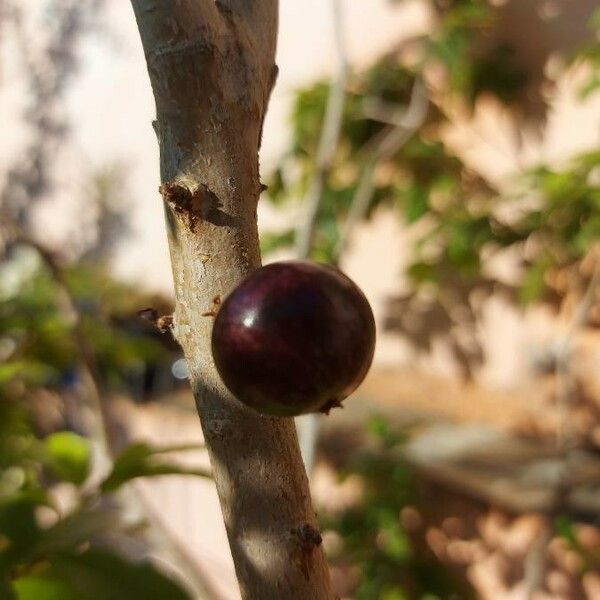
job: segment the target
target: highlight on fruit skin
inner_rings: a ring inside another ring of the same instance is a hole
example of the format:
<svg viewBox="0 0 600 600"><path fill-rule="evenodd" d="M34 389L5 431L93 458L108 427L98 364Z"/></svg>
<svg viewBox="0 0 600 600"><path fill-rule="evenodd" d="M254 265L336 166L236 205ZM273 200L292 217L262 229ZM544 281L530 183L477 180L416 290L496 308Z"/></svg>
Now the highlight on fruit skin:
<svg viewBox="0 0 600 600"><path fill-rule="evenodd" d="M314 412L328 412L342 402L364 379L372 363L376 338L374 317L370 305L361 290L345 275L333 267L304 261L284 261L266 265L253 272L236 287L223 302L215 318L212 336L212 353L218 371L225 385L239 401L265 415L292 416Z"/></svg>

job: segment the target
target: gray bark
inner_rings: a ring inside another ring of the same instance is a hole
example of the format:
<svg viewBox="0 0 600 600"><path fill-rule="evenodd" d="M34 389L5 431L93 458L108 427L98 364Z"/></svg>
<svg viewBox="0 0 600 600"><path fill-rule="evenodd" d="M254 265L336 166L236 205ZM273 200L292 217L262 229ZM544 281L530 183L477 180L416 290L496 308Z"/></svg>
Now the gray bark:
<svg viewBox="0 0 600 600"><path fill-rule="evenodd" d="M264 418L239 404L224 387L215 369L210 349L212 318L204 315L246 275L260 265L255 207L261 190L258 161L262 124L277 70L274 63L277 25L277 0L132 0L145 54L157 108L155 127L160 144L162 191L176 292L175 334L186 354L194 393L211 461L242 597L255 600L305 599L318 600L333 597L292 419Z"/></svg>

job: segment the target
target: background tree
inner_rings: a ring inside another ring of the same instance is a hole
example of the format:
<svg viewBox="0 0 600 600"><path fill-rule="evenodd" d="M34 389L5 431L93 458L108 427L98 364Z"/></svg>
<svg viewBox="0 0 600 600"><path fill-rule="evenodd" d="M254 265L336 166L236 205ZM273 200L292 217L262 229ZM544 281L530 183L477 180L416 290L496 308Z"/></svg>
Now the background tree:
<svg viewBox="0 0 600 600"><path fill-rule="evenodd" d="M556 289L557 273L569 267L573 276L570 290L582 289L591 276L588 260L579 276L576 268L592 249L598 234L595 173L599 155L594 147L562 165L543 165L514 173L506 184L498 186L450 151L443 135L460 109L468 114L482 97L491 96L511 117L516 153L523 133L543 133L552 81L544 68L553 48L539 48L539 56L532 56L519 46L521 39L509 29L516 3L507 2L498 8L480 0L428 3L435 18L431 34L409 38L365 70L354 74L347 84L340 138L328 167L312 232L312 258L338 264L359 224L369 219L378 209L390 209L414 234L412 261L407 270L413 291L389 301L385 327L401 332L418 350L429 351L434 338L444 337L464 375L470 377L484 358L476 337L477 309L482 299L498 292L513 302L549 301L555 304L566 297ZM278 207L292 208L305 194L319 165L314 163L327 104L328 83L321 81L297 94L292 117L293 136L288 152L271 178L268 198ZM582 101L597 89L597 55L598 16L591 3L583 3L571 18L581 35L553 51L562 53L563 73L575 66L585 73L581 87ZM265 253L291 246L298 237L297 229L291 228L273 233L265 232L261 241ZM520 276L511 282L498 277L488 268L495 255L515 256ZM525 10L526 17L535 20L535 15Z"/></svg>
<svg viewBox="0 0 600 600"><path fill-rule="evenodd" d="M262 233L263 252L302 248L314 259L335 264L343 260L358 228L380 210L393 213L414 241L406 273L409 291L388 300L383 328L399 333L419 353L428 354L437 340L445 340L464 379L473 379L485 359L478 332L486 299L499 297L516 307L549 306L568 323L537 368L549 370L555 380L554 404L560 415L558 426L553 432L566 469L555 488L556 506L541 537L526 573L531 594L541 585L545 547L559 523L570 522L562 499L569 488L569 469L578 448L597 449L598 402L577 377L573 364L573 341L579 329L598 327L599 232L598 173L600 157L595 146L563 162L516 169L504 183L493 182L452 152L443 140L458 114L467 119L482 98L491 99L507 116L516 156L526 136L543 136L556 79L547 70L549 56L560 57L560 73L579 77L581 102L598 90L598 39L599 13L586 1L564 16L578 34L565 39L556 35L551 18L536 14L532 3L469 1L427 2L432 15L432 30L426 35L406 39L368 68L343 80L346 92L340 114L340 139L325 135L340 75L298 91L292 112L292 140L287 152L270 180L268 198L278 209L304 214L306 198L311 199L309 217L302 226ZM379 532L386 539L396 540L397 555L385 555L381 541L358 535L357 515L349 510L335 529L345 532L340 558L361 566L363 577L353 590L360 597L399 597L416 586L401 570L411 554L405 535L393 520ZM360 506L372 523L380 517L378 499L374 498ZM507 278L493 267L498 258L513 267L514 277ZM533 23L542 34L534 50L525 40ZM389 558L397 570L386 576L380 568ZM311 457L315 435L307 436L304 454ZM326 169L321 160L323 139L329 139ZM573 411L587 415L574 426ZM390 502L400 508L404 499L393 496ZM366 479L373 485L375 469ZM318 198L313 194L318 181Z"/></svg>

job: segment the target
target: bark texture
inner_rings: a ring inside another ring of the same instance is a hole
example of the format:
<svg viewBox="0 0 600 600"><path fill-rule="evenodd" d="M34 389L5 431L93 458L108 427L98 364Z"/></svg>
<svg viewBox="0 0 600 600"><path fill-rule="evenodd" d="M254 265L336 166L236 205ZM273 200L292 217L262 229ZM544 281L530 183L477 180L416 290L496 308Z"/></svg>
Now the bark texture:
<svg viewBox="0 0 600 600"><path fill-rule="evenodd" d="M160 144L162 191L176 292L175 334L184 349L221 504L242 597L254 600L308 599L319 600L333 597L292 419L267 418L254 413L233 399L218 377L211 357L210 340L213 319L208 315L241 278L260 265L256 217L257 202L262 188L259 178L258 153L265 111L277 71L274 61L277 25L277 0L132 0L145 54L157 108L155 128Z"/></svg>

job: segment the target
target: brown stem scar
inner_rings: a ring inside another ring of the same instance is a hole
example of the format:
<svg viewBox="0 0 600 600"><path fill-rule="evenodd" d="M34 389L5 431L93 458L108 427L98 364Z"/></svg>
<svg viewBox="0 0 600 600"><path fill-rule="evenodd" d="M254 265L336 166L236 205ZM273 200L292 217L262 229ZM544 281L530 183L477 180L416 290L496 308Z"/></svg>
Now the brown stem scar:
<svg viewBox="0 0 600 600"><path fill-rule="evenodd" d="M322 537L318 529L310 524L305 522L293 528L290 532L292 536L294 547L291 554L292 560L300 569L307 580L310 576L310 564L313 553L322 543Z"/></svg>
<svg viewBox="0 0 600 600"><path fill-rule="evenodd" d="M198 223L204 221L220 226L232 226L236 225L236 219L221 209L222 203L215 193L202 183L193 191L181 184L173 182L166 182L158 188L164 200L172 209L176 213L186 218L188 226L193 233Z"/></svg>
<svg viewBox="0 0 600 600"><path fill-rule="evenodd" d="M155 309L151 308L147 308L141 310L137 313L139 317L149 322L162 333L172 330L174 323L174 319L173 315L159 315Z"/></svg>
<svg viewBox="0 0 600 600"><path fill-rule="evenodd" d="M215 317L218 311L218 309L221 303L221 297L222 296L218 295L213 298L210 309L202 314L203 317Z"/></svg>
<svg viewBox="0 0 600 600"><path fill-rule="evenodd" d="M326 415L329 415L330 411L335 408L343 408L343 406L342 401L334 398L328 401L320 408L319 412L320 412Z"/></svg>
<svg viewBox="0 0 600 600"><path fill-rule="evenodd" d="M309 523L302 523L290 531L296 537L299 543L301 550L305 552L310 552L322 544L322 537L318 529L317 529Z"/></svg>

